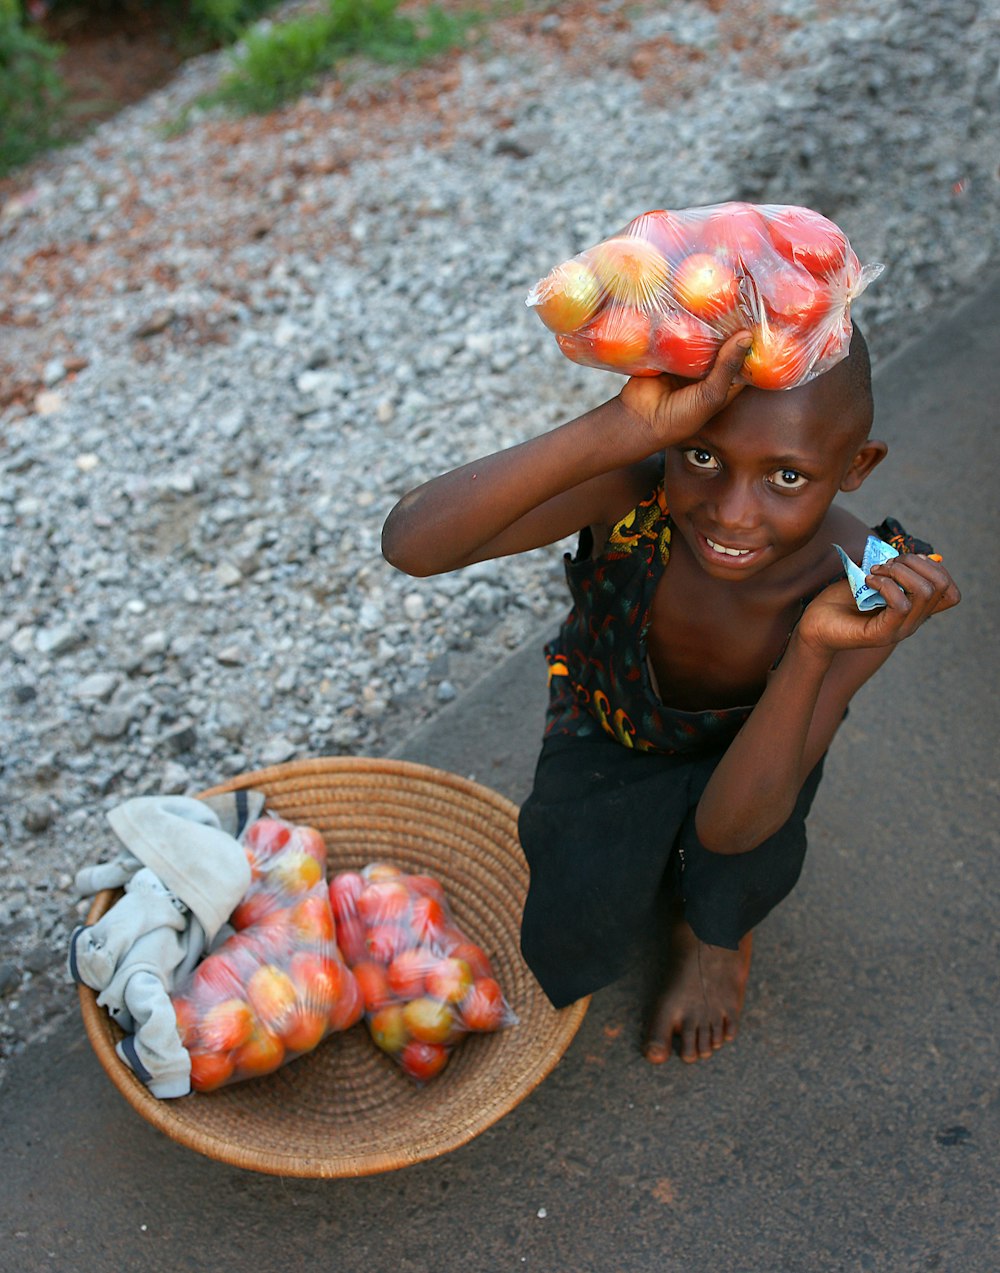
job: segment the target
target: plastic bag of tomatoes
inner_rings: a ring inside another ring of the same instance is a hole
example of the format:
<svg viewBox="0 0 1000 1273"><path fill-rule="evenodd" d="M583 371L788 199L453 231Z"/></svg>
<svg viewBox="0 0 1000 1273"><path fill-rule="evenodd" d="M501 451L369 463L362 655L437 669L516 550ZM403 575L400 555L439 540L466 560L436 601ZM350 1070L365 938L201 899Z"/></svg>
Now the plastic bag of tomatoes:
<svg viewBox="0 0 1000 1273"><path fill-rule="evenodd" d="M657 210L639 215L620 232L559 265L536 284L525 301L554 333L561 352L577 363L629 375L656 375L664 371L695 380L706 375L724 339L744 327L752 331L753 343L742 366L742 381L769 390L793 388L828 370L847 355L851 336L850 304L883 270L880 264L862 266L841 229L821 214L804 207L730 202L679 211Z"/></svg>
<svg viewBox="0 0 1000 1273"><path fill-rule="evenodd" d="M389 864L373 863L360 872L346 871L334 875L329 888L341 949L361 988L369 1031L375 1044L398 1062L404 1071L419 1084L429 1081L445 1067L456 1045L471 1032L492 1032L516 1024L517 1018L503 995L485 952L456 926L442 884L430 875L408 874Z"/></svg>
<svg viewBox="0 0 1000 1273"><path fill-rule="evenodd" d="M340 955L326 883L327 850L321 834L313 828L294 825L275 817L264 817L249 825L241 840L251 868L251 885L229 920L236 932L206 956L172 997L181 1039L191 1058L191 1086L204 1093L225 1084L266 1074L312 1049L331 1032L346 1029L362 1018L364 1005L359 985Z"/></svg>

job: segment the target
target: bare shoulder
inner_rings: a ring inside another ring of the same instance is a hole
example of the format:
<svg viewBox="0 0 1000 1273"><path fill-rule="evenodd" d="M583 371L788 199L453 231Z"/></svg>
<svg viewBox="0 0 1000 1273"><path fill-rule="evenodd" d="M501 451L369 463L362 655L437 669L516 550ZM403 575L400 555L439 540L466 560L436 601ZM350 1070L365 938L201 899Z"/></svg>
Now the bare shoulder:
<svg viewBox="0 0 1000 1273"><path fill-rule="evenodd" d="M664 474L664 459L662 453L657 453L636 463L617 470L608 475L606 511L601 519L604 527L609 530L631 511L643 499L656 489Z"/></svg>
<svg viewBox="0 0 1000 1273"><path fill-rule="evenodd" d="M863 521L846 509L834 504L830 509L826 519L825 526L831 537L831 545L837 543L855 560L860 560L868 536L873 531Z"/></svg>

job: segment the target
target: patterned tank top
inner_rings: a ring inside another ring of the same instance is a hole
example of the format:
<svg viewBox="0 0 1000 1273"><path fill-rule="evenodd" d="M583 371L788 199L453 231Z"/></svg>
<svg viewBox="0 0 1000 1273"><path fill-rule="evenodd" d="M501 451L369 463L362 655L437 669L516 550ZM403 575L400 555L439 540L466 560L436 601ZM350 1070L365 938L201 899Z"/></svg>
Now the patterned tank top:
<svg viewBox="0 0 1000 1273"><path fill-rule="evenodd" d="M717 710L688 711L671 708L660 700L652 682L646 649L654 593L669 559L672 527L662 483L614 526L601 555L590 557L590 529L582 531L576 557L565 556L565 570L573 605L556 638L544 646L549 674L549 702L544 736L585 736L606 733L627 747L666 754L701 754L726 748L751 712L754 704ZM932 553L932 546L908 535L894 519L887 519L873 532L901 552ZM802 610L811 598L802 599Z"/></svg>

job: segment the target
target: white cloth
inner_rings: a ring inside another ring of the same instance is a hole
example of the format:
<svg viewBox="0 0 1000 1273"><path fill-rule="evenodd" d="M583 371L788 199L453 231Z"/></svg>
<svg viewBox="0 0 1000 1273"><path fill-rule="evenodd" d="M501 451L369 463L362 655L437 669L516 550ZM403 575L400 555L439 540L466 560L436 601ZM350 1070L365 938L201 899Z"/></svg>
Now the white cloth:
<svg viewBox="0 0 1000 1273"><path fill-rule="evenodd" d="M180 1040L170 994L211 944L250 885L250 868L237 835L263 811L264 795L258 792L239 793L205 800L171 796L135 798L113 809L107 817L126 849L110 862L79 871L76 887L85 894L124 883L125 893L95 924L76 928L70 938L69 967L72 977L99 992L98 1000L127 1033L117 1046L118 1054L158 1098L185 1096L190 1089L190 1059Z"/></svg>

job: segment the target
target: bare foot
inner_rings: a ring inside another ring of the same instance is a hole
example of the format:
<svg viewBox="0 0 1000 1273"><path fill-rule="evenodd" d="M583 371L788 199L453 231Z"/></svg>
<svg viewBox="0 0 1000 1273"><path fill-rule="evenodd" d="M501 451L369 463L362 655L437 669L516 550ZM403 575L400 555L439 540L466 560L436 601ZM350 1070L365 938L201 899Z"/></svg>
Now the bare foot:
<svg viewBox="0 0 1000 1273"><path fill-rule="evenodd" d="M701 943L683 917L674 917L665 982L655 1003L645 1046L645 1056L651 1063L661 1064L670 1056L676 1036L681 1059L688 1062L709 1058L722 1044L735 1039L751 961L752 934L746 934L737 951Z"/></svg>

